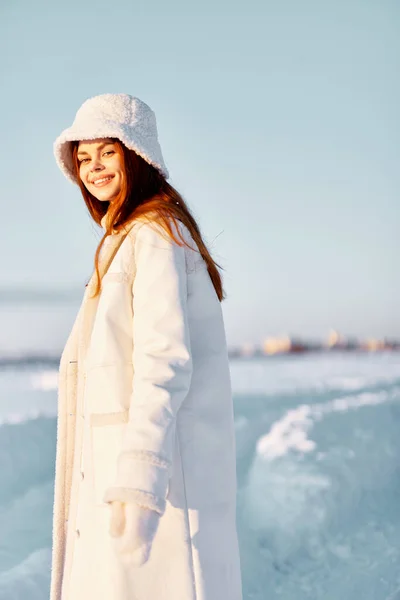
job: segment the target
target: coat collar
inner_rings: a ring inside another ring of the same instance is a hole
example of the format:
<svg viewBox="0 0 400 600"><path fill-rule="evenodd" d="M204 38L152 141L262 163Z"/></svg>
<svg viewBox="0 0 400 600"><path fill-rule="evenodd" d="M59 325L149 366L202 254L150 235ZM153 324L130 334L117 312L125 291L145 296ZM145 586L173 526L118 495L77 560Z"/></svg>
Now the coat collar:
<svg viewBox="0 0 400 600"><path fill-rule="evenodd" d="M95 288L97 280L96 272L94 270L86 288L83 301L82 314L82 320L79 337L78 348L78 361L84 360L90 339L92 327L96 313L100 294L93 298L92 294ZM99 258L99 268L100 278L102 279L107 271L120 247L133 225L131 222L126 228L109 236L109 242L104 247L104 251ZM105 222L105 217L103 217L101 222Z"/></svg>

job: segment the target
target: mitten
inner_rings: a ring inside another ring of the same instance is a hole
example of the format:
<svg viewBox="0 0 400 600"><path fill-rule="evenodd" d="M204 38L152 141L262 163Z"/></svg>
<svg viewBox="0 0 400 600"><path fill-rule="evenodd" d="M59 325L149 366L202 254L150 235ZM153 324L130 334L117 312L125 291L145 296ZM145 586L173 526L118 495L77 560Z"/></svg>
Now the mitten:
<svg viewBox="0 0 400 600"><path fill-rule="evenodd" d="M110 532L116 550L125 563L136 566L140 566L146 563L150 555L153 540L157 530L160 516L159 513L147 508L131 503L124 503L117 501L112 501L111 506Z"/></svg>

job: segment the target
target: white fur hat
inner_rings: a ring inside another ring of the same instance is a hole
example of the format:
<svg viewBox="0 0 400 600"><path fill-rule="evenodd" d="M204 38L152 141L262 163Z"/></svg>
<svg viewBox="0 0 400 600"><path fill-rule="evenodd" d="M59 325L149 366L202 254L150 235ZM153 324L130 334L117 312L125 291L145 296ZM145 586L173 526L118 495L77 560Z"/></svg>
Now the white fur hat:
<svg viewBox="0 0 400 600"><path fill-rule="evenodd" d="M77 112L72 126L62 132L54 143L54 152L58 166L62 171L72 182L77 183L74 171L72 157L72 141L111 137L117 138L128 148L133 150L150 164L157 168L166 179L170 176L163 159L161 149L159 144L155 114L146 103L135 97L125 94L103 94L88 99L82 105Z"/></svg>

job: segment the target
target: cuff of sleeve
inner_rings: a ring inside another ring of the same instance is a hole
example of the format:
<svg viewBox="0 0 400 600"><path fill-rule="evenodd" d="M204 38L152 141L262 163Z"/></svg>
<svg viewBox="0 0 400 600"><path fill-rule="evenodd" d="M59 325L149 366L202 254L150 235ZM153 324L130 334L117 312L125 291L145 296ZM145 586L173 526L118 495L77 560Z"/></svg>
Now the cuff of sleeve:
<svg viewBox="0 0 400 600"><path fill-rule="evenodd" d="M168 491L170 472L170 464L167 460L152 452L140 450L136 451L122 452L118 458L116 479L113 486L106 493L107 498L104 502L109 502L113 500L119 500L123 502L134 502L147 508L154 509L162 515L165 509L165 501ZM118 495L111 498L109 495L114 490L118 490Z"/></svg>
<svg viewBox="0 0 400 600"><path fill-rule="evenodd" d="M139 506L153 510L161 515L165 512L166 503L165 499L157 497L152 494L139 489L127 488L113 487L107 489L103 498L104 502L109 503L115 501L119 501L125 503L133 503Z"/></svg>

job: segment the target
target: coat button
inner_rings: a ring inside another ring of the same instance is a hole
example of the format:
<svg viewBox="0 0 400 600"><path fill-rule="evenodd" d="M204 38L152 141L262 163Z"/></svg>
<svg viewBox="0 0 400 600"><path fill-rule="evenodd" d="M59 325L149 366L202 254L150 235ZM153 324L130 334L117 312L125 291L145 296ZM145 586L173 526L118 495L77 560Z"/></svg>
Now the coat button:
<svg viewBox="0 0 400 600"><path fill-rule="evenodd" d="M76 529L76 537L79 538L80 537L80 533L79 529Z"/></svg>

